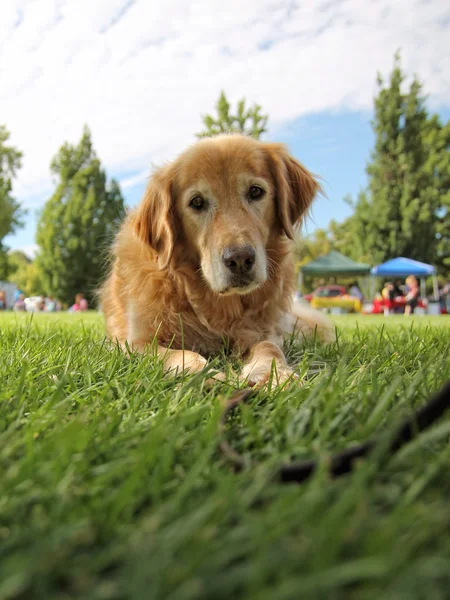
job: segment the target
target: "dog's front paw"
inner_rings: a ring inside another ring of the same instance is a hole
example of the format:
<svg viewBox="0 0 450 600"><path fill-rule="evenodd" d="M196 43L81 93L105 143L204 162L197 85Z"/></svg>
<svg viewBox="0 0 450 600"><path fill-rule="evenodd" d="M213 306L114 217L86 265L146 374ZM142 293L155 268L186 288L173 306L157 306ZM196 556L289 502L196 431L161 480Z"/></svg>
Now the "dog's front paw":
<svg viewBox="0 0 450 600"><path fill-rule="evenodd" d="M164 370L171 375L176 375L183 372L191 374L201 372L207 364L207 360L198 353L186 350L185 351L169 350L163 358Z"/></svg>
<svg viewBox="0 0 450 600"><path fill-rule="evenodd" d="M218 383L222 383L226 381L227 381L227 376L224 372L220 371L216 371L218 372L214 372L205 380L205 384L208 388Z"/></svg>
<svg viewBox="0 0 450 600"><path fill-rule="evenodd" d="M299 377L289 366L282 364L269 365L247 364L242 371L242 376L250 387L261 388L265 386L271 389L277 386L289 383L294 381L299 382Z"/></svg>
<svg viewBox="0 0 450 600"><path fill-rule="evenodd" d="M197 353L189 351L184 351L184 358L181 360L183 361L181 366L183 370L189 373L197 373L202 371L207 365L207 361L204 357Z"/></svg>
<svg viewBox="0 0 450 600"><path fill-rule="evenodd" d="M204 369L209 362L202 356L196 352L189 352L185 350L184 355L183 367L185 371L189 371L189 373L198 373Z"/></svg>

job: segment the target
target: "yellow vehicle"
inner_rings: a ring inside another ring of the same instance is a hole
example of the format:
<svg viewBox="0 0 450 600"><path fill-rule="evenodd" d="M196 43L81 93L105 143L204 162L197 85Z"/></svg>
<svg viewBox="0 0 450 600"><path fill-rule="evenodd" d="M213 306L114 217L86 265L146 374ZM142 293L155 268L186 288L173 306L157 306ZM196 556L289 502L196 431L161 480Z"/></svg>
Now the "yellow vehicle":
<svg viewBox="0 0 450 600"><path fill-rule="evenodd" d="M349 312L362 312L362 304L360 299L349 295L346 291L346 287L335 285L330 285L328 286L322 286L316 289L312 294L305 296L305 299L310 303L311 307L319 309L325 309L340 308L348 311Z"/></svg>

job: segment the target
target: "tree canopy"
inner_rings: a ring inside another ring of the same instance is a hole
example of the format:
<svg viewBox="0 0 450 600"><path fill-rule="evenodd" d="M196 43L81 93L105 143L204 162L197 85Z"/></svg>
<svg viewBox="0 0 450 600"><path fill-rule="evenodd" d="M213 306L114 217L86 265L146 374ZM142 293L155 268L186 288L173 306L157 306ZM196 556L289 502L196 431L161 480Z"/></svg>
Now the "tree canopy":
<svg viewBox="0 0 450 600"><path fill-rule="evenodd" d="M106 175L94 150L90 130L86 127L78 145L64 144L52 161L51 170L58 180L55 192L45 205L38 223L37 240L40 250L36 261L46 293L50 293L68 304L72 303L76 293L83 292L90 301L94 298L96 289L104 274L106 250L109 246L117 228L124 215L124 201L118 183L112 180L108 185Z"/></svg>
<svg viewBox="0 0 450 600"><path fill-rule="evenodd" d="M443 124L437 115L428 115L421 83L415 78L407 90L403 91L405 76L401 69L400 57L396 54L393 70L387 82L378 76L378 93L375 99L373 127L375 135L375 146L367 167L368 187L360 192L355 202L348 198L354 210L353 214L341 224L330 223L330 232L334 247L353 258L376 264L397 256L402 256L437 265L441 272L450 271L450 122Z"/></svg>
<svg viewBox="0 0 450 600"><path fill-rule="evenodd" d="M205 115L202 118L205 129L196 136L200 138L217 135L221 133L243 133L259 139L262 134L267 131L268 116L261 114L261 106L254 103L251 107L247 108L245 99L240 100L237 105L237 111L235 115L231 114L231 106L223 91L222 91L216 105L216 110L217 116Z"/></svg>
<svg viewBox="0 0 450 600"><path fill-rule="evenodd" d="M7 143L11 135L4 126L0 125L0 279L6 278L8 273L8 262L6 252L7 248L4 245L3 240L8 234L13 233L19 227L23 225L22 218L25 212L21 210L20 204L14 198L11 193L13 188L13 181L21 165L22 152Z"/></svg>
<svg viewBox="0 0 450 600"><path fill-rule="evenodd" d="M327 231L323 229L316 229L311 235L305 236L298 235L295 241L294 252L297 268L303 266L309 262L316 259L321 256L327 254L332 249L329 235Z"/></svg>

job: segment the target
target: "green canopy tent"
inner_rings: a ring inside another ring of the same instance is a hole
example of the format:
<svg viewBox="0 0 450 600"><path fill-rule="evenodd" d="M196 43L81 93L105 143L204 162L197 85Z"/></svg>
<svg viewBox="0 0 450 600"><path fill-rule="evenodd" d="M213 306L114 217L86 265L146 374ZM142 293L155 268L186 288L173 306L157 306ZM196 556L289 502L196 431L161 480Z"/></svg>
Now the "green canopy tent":
<svg viewBox="0 0 450 600"><path fill-rule="evenodd" d="M332 250L327 254L302 266L299 271L299 286L301 291L302 285L302 279L303 275L318 276L335 276L339 275L344 276L369 276L371 267L364 263L356 262L345 256L336 250Z"/></svg>

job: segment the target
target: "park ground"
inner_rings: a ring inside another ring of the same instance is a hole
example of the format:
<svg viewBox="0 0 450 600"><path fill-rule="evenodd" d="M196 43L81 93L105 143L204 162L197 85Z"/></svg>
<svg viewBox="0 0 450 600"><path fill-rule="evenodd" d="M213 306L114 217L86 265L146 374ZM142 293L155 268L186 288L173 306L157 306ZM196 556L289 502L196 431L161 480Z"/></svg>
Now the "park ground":
<svg viewBox="0 0 450 600"><path fill-rule="evenodd" d="M250 465L237 475L217 449L221 399L230 395L234 386L219 384L207 390L203 375L174 379L163 378L160 365L150 356L128 358L105 343L102 316L92 313L85 315L26 315L0 314L0 600L133 599L259 599L263 600L334 599L444 599L450 596L450 414L409 443L394 457L386 458L381 451L359 463L355 473L330 481L323 467L304 484L279 485L273 477L278 465L289 460L316 457L325 465L327 454L389 430L424 402L450 378L450 317L336 317L337 342L326 348L311 341L302 348L289 342L288 354L304 377L304 386L272 391L252 399L230 419L226 434L236 449L245 455Z"/></svg>

